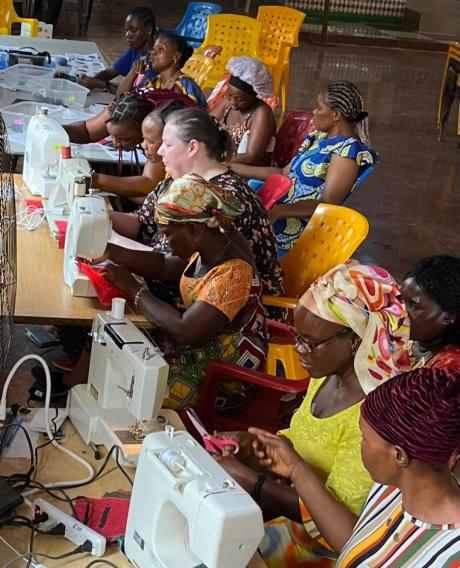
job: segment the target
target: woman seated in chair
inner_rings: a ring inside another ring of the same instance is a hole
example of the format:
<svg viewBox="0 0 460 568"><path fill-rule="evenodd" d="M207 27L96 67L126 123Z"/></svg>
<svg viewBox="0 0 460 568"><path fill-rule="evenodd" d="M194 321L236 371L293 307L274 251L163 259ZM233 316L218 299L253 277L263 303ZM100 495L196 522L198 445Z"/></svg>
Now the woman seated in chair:
<svg viewBox="0 0 460 568"><path fill-rule="evenodd" d="M228 170L224 162L227 160L230 147L229 136L208 113L196 108L179 110L168 115L163 133L163 143L157 153L162 157L168 177L145 200L141 208L132 214L113 212L111 216L114 229L124 236L142 241L158 252L169 252L169 247L163 236L158 230L154 216L156 200L167 190L172 181L190 172L197 174L238 198L243 204L244 211L235 221L235 226L250 243L265 294L281 295L282 289L282 272L277 260L276 243L267 212L255 194L238 175ZM169 298L174 304L178 294L177 286L173 283L166 284L159 282L156 290L164 299Z"/></svg>
<svg viewBox="0 0 460 568"><path fill-rule="evenodd" d="M407 315L397 285L389 273L380 267L359 265L356 261L350 261L331 270L313 284L302 297L293 314L297 336L296 347L301 363L312 378L305 399L293 416L289 428L281 433L292 441L295 449L315 473L315 493L307 500L301 501L295 487L280 484L254 468L252 444L255 438L251 433L226 433L227 437L238 440L241 448L237 455L224 457L219 463L259 502L266 520L266 535L259 548L269 568L304 566L307 561L331 554L324 540L325 534L317 516L318 504L332 500L349 516L357 518L371 486L371 479L361 460L360 451L361 435L359 427L360 407L367 394L390 377L408 368L407 344L409 336ZM329 524L334 525L334 517L329 517Z"/></svg>
<svg viewBox="0 0 460 568"><path fill-rule="evenodd" d="M234 57L229 60L226 68L231 74L226 95L211 113L229 133L233 142L233 152L230 162L257 166L270 165L275 142L276 125L272 109L263 101L273 97L273 80L269 70L261 61L248 57Z"/></svg>
<svg viewBox="0 0 460 568"><path fill-rule="evenodd" d="M383 567L413 568L418 567L455 568L460 562L460 489L457 481L450 471L449 462L460 441L460 374L446 368L422 368L394 377L371 392L361 406L360 427L362 433L361 452L363 462L374 482L358 520L319 484L316 474L295 450L286 438L255 429L251 433L257 437L255 452L261 463L275 474L291 481L302 502L309 504L321 533L339 554L336 568ZM289 562L285 566L295 566Z"/></svg>
<svg viewBox="0 0 460 568"><path fill-rule="evenodd" d="M442 367L448 367L455 371L460 371L460 258L444 255L439 255L426 258L414 264L406 275L401 288L402 295L406 305L411 324L410 334L412 341L411 355L414 361L413 366Z"/></svg>
<svg viewBox="0 0 460 568"><path fill-rule="evenodd" d="M153 44L156 31L156 23L154 14L150 9L144 6L140 6L133 9L126 18L125 25L125 36L129 47L115 62L112 67L102 70L93 77L85 75L79 75L78 82L82 85L90 89L103 89L110 88L110 81L119 76L127 76L133 65L142 58L148 56Z"/></svg>
<svg viewBox="0 0 460 568"><path fill-rule="evenodd" d="M273 172L289 176L292 180L292 187L285 196L279 199L269 213L273 223L279 249L279 256L286 254L294 245L302 233L317 205L321 202L335 204L341 204L351 193L359 178L375 162L375 154L368 148L369 142L367 118L362 97L357 87L349 82L341 81L329 84L323 92L318 95L316 107L313 112L313 119L317 130L307 136L298 153L285 168L253 167L241 164L232 164L231 168L242 176L266 180Z"/></svg>
<svg viewBox="0 0 460 568"><path fill-rule="evenodd" d="M207 104L203 94L198 86L192 79L182 74L180 70L190 56L193 51L181 36L170 36L160 35L155 42L152 52L152 68L158 71L158 76L144 88L133 92L131 88L126 88L123 95L116 99L109 107L90 119L65 126L71 142L84 144L99 141L108 135L112 135L107 126L112 122L111 109L122 107L126 97L131 97L138 101L139 105L151 105L150 111L163 103L176 99L181 101L187 106L199 106L207 110ZM140 143L141 137L140 125L141 119L132 135L132 142Z"/></svg>
<svg viewBox="0 0 460 568"><path fill-rule="evenodd" d="M109 244L110 258L119 265L110 265L105 268L105 276L133 298L134 303L154 326L156 340L169 362L169 396L163 405L177 410L196 404L208 362L213 359L223 359L256 369L264 363L266 352L265 310L260 302L262 290L248 243L231 224L243 211L242 203L232 194L194 174L189 174L174 181L156 202L155 218L159 231L165 236L172 254L133 251ZM148 281L152 279L168 282L179 282L185 311L180 311L155 296L145 284L140 285L130 271L143 277Z"/></svg>
<svg viewBox="0 0 460 568"><path fill-rule="evenodd" d="M193 53L193 49L188 45L186 40L181 36L173 34L159 34L152 48L150 66L158 75L147 79L138 76L142 70L135 66L125 78L120 85L118 92L126 92L136 88L141 92L153 90L168 93L174 93L188 96L201 108L207 110L207 102L200 88L192 78L184 74L181 70ZM141 89L135 84L139 82L143 85Z"/></svg>
<svg viewBox="0 0 460 568"><path fill-rule="evenodd" d="M162 158L157 154L162 142L162 134L166 118L172 112L184 108L183 102L177 100L173 100L148 113L142 122L141 128L142 140L140 145L147 161L143 167L142 175L122 176L117 176L96 172L92 172L91 187L103 191L111 192L142 204L144 198L165 178L165 170ZM117 122L119 134L121 129L130 129L129 121ZM137 108L141 118L143 105ZM120 140L116 138L114 143L120 145ZM112 129L113 125L107 127Z"/></svg>

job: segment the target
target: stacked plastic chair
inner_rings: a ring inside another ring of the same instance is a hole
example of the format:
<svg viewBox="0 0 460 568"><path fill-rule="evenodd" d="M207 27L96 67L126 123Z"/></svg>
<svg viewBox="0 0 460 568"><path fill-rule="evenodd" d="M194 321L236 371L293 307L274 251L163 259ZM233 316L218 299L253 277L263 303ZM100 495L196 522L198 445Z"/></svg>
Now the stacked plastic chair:
<svg viewBox="0 0 460 568"><path fill-rule="evenodd" d="M0 0L0 34L7 35L12 35L12 24L27 24L30 28L30 37L34 37L38 36L38 20L30 18L20 18L17 14L12 0Z"/></svg>
<svg viewBox="0 0 460 568"><path fill-rule="evenodd" d="M188 60L182 70L185 74L192 78L197 83L199 87L202 87L209 75L214 65L213 59L211 57L198 53L194 53Z"/></svg>
<svg viewBox="0 0 460 568"><path fill-rule="evenodd" d="M174 29L161 29L160 32L175 34L183 36L187 41L190 46L195 48L201 46L207 31L207 20L209 15L218 14L223 10L219 4L207 2L189 2L185 13L179 25Z"/></svg>
<svg viewBox="0 0 460 568"><path fill-rule="evenodd" d="M233 14L219 14L209 16L206 36L201 47L196 50L196 53L203 54L206 48L213 46L218 46L223 49L214 57L214 64L211 72L201 88L213 88L220 80L225 71L226 64L231 57L243 55L256 58L260 58L258 50L261 27L260 22L250 17Z"/></svg>
<svg viewBox="0 0 460 568"><path fill-rule="evenodd" d="M274 82L275 94L277 94L281 86L281 104L283 112L286 110L287 105L289 74L289 63L291 48L299 45L298 39L300 28L305 17L305 13L292 8L281 6L260 6L258 10L257 20L261 23L261 33L259 47L259 54L264 63L269 67L272 73Z"/></svg>
<svg viewBox="0 0 460 568"><path fill-rule="evenodd" d="M447 121L452 104L456 96L460 96L460 42L450 42L447 54L440 91L437 116L437 126L439 133L439 139L442 140L444 135L444 127ZM460 135L460 102L459 105L457 124L457 135Z"/></svg>

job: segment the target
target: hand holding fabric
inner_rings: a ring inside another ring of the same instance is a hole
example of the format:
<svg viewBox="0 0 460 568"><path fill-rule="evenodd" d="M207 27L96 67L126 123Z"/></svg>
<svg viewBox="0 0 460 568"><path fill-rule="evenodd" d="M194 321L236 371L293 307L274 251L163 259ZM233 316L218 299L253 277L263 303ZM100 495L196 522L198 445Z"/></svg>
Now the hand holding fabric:
<svg viewBox="0 0 460 568"><path fill-rule="evenodd" d="M139 287L139 283L133 276L129 270L123 266L112 264L105 266L101 273L102 276L119 288L133 296Z"/></svg>

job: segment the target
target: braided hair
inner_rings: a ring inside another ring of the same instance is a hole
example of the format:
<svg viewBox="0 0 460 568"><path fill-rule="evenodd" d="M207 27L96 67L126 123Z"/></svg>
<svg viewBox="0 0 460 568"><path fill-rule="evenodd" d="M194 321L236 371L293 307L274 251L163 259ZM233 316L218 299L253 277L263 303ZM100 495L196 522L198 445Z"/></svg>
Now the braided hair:
<svg viewBox="0 0 460 568"><path fill-rule="evenodd" d="M151 102L147 100L144 96L133 91L123 94L111 103L108 108L109 116L108 122L111 122L115 124L120 124L129 122L133 122L141 125L144 119L152 110L153 106Z"/></svg>
<svg viewBox="0 0 460 568"><path fill-rule="evenodd" d="M354 84L348 81L337 81L328 85L325 90L325 99L327 104L332 108L339 111L346 121L353 123L356 135L363 144L370 145L370 140L369 135L367 113L364 109L364 104L363 99L359 90Z"/></svg>
<svg viewBox="0 0 460 568"><path fill-rule="evenodd" d="M413 265L404 278L413 278L420 287L425 291L427 295L439 305L443 311L452 313L454 318L454 322L445 328L443 338L446 343L460 344L460 258L447 255L435 255L421 260Z"/></svg>
<svg viewBox="0 0 460 568"><path fill-rule="evenodd" d="M143 6L138 6L133 9L128 16L132 18L132 19L136 19L140 22L146 27L151 26L151 30L150 35L152 39L156 32L156 21L155 16L153 12L150 8Z"/></svg>

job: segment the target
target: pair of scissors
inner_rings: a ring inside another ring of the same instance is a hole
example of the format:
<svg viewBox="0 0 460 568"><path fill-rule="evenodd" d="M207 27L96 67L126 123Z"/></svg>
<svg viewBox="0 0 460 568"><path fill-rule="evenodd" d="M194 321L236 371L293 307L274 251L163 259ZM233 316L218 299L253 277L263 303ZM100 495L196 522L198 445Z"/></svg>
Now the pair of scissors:
<svg viewBox="0 0 460 568"><path fill-rule="evenodd" d="M212 454L217 454L222 455L224 448L230 446L234 448L234 455L239 451L239 445L236 441L225 438L219 438L208 433L206 429L196 413L193 409L187 409L186 412L191 422L197 431L202 437L206 450Z"/></svg>

